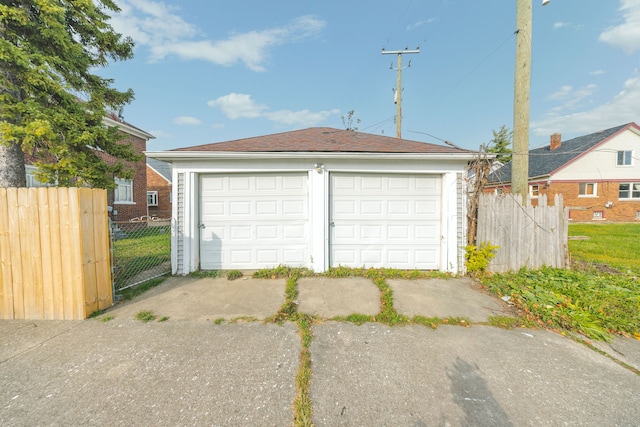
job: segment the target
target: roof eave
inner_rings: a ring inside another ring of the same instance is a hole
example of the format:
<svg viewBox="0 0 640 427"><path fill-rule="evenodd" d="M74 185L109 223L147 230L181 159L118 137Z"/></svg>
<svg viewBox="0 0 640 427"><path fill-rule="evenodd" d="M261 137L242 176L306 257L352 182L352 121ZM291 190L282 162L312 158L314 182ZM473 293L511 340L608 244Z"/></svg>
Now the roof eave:
<svg viewBox="0 0 640 427"><path fill-rule="evenodd" d="M146 140L155 139L155 136L140 129L122 122L117 121L105 116L103 120L106 125L112 127L116 127L125 132L129 134Z"/></svg>
<svg viewBox="0 0 640 427"><path fill-rule="evenodd" d="M144 153L148 157L166 161L177 160L228 159L262 159L266 158L281 159L290 159L316 157L349 159L356 158L360 159L364 158L371 159L387 159L391 158L401 160L418 158L428 160L461 160L468 161L476 159L476 153L471 152L467 153L389 153L355 152L241 152L220 152L186 151L148 151Z"/></svg>

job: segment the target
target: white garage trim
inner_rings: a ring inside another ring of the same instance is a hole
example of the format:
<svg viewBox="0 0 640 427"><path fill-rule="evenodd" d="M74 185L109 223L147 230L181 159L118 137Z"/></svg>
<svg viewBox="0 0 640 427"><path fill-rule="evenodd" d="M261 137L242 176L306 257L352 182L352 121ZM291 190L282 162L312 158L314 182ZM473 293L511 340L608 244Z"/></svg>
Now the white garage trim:
<svg viewBox="0 0 640 427"><path fill-rule="evenodd" d="M332 172L330 176L330 248L329 259L331 267L343 266L356 267L383 267L403 269L439 269L441 265L442 175Z"/></svg>
<svg viewBox="0 0 640 427"><path fill-rule="evenodd" d="M299 267L308 265L310 254L309 223L309 193L307 172L267 173L205 174L199 176L200 209L199 238L200 268L205 270L252 269L272 268L281 265Z"/></svg>

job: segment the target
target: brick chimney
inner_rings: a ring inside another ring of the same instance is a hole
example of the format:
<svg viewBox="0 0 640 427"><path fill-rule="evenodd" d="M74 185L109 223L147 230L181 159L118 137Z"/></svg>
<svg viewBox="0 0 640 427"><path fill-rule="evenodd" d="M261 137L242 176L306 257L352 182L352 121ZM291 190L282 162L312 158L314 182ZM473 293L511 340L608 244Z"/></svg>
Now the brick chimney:
<svg viewBox="0 0 640 427"><path fill-rule="evenodd" d="M561 147L561 134L557 133L553 133L550 138L550 151L554 151Z"/></svg>

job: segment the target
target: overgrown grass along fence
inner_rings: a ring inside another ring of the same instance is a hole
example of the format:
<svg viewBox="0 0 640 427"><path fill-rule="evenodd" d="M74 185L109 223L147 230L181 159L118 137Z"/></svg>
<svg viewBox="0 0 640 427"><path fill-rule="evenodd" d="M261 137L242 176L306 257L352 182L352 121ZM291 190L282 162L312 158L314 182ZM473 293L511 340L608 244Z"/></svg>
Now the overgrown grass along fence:
<svg viewBox="0 0 640 427"><path fill-rule="evenodd" d="M116 292L144 282L156 277L170 273L171 269L170 261L171 221L160 221L122 222L112 223L112 247L114 286Z"/></svg>
<svg viewBox="0 0 640 427"><path fill-rule="evenodd" d="M68 320L84 319L94 312L111 306L113 300L111 279L106 190L79 188L0 188L0 319L45 319Z"/></svg>

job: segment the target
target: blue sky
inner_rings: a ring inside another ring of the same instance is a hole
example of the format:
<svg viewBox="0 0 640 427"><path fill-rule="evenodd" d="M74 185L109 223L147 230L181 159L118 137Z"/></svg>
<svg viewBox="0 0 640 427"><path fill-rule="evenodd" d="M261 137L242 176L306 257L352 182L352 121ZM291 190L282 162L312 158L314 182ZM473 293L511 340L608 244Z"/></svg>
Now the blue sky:
<svg viewBox="0 0 640 427"><path fill-rule="evenodd" d="M165 0L116 0L122 11L110 21L116 31L132 37L136 44L134 59L110 65L99 73L115 80L115 87L134 90L137 99L123 111L127 121L157 136L148 145L149 152L243 138L318 126L344 128L341 117L354 109L360 131L395 136L394 88L396 84L395 55L382 55L380 51L420 47L420 53L402 57L405 66L410 58L412 67L403 69L402 138L441 144L442 139L473 150L492 139L492 129L513 126L513 90L515 54L515 0L371 0L367 1L305 0ZM544 8L539 0L533 0L531 111L531 148L548 144L550 133L559 132L566 139L633 121L640 122L640 0L553 0Z"/></svg>

